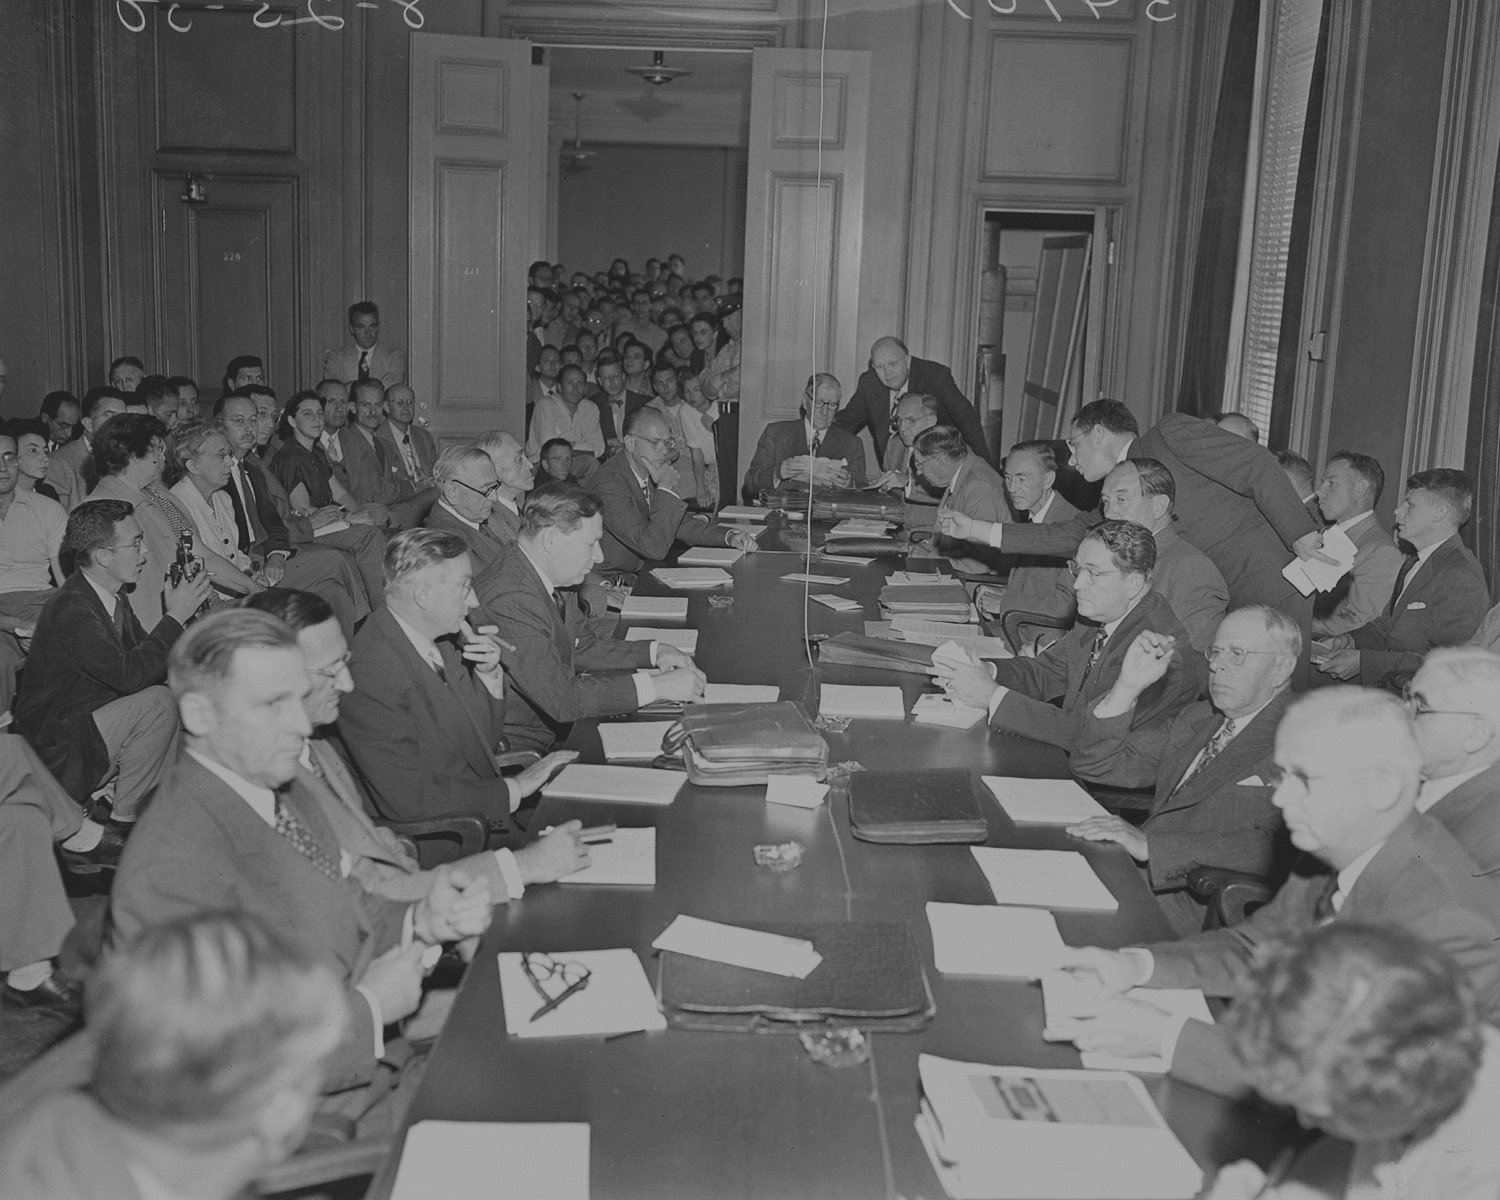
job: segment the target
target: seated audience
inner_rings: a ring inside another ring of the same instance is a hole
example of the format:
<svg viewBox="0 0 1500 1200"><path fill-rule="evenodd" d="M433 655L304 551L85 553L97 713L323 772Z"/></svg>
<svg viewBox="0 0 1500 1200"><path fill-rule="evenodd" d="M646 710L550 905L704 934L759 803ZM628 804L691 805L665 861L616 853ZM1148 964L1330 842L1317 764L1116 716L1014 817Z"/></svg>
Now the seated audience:
<svg viewBox="0 0 1500 1200"><path fill-rule="evenodd" d="M603 562L608 569L638 570L646 561L663 561L679 542L687 545L732 546L752 554L758 546L753 535L738 529L729 529L687 512L686 502L677 494L678 472L672 461L677 449L661 413L645 407L627 418L623 452L606 461L591 478L587 487L601 502L604 527Z"/></svg>
<svg viewBox="0 0 1500 1200"><path fill-rule="evenodd" d="M536 460L542 459L542 447L558 439L568 442L572 452L571 475L586 476L605 454L606 444L601 428L599 406L586 397L587 382L582 368L570 365L562 368L559 375L560 394L557 398L547 397L539 401L532 415L526 443L528 456Z"/></svg>
<svg viewBox="0 0 1500 1200"><path fill-rule="evenodd" d="M178 733L176 709L164 687L168 653L211 590L204 574L166 585L162 615L148 635L120 591L140 578L145 534L130 504L114 500L90 500L70 514L62 550L73 562L73 572L41 610L15 705L18 727L74 801L87 805L94 791L113 776L112 820L122 824L134 822L167 762L175 755Z"/></svg>
<svg viewBox="0 0 1500 1200"><path fill-rule="evenodd" d="M336 728L342 698L355 687L348 668L349 646L330 607L313 593L271 588L246 604L277 617L296 633L311 688L304 705L313 728L300 763L311 778L301 777L343 849L354 860L350 875L368 891L394 899L415 900L427 895L440 875L421 868L414 854L389 830L371 821L374 808L356 777ZM528 885L548 883L589 865L589 848L576 837L582 822L568 821L521 849L488 851L457 861L459 869L488 878L491 897L497 904L520 898ZM524 785L534 790L546 782L546 775L533 770ZM573 757L572 752L552 756L547 772Z"/></svg>
<svg viewBox="0 0 1500 1200"><path fill-rule="evenodd" d="M114 359L109 366L107 377L109 386L124 394L131 394L136 392L146 374L143 362L139 358L132 355L126 355Z"/></svg>
<svg viewBox="0 0 1500 1200"><path fill-rule="evenodd" d="M1426 940L1451 955L1475 991L1482 1013L1493 1013L1500 999L1500 894L1459 843L1434 817L1416 811L1422 761L1406 712L1394 697L1367 690L1334 686L1312 692L1291 705L1276 734L1273 795L1295 846L1304 852L1275 896L1238 925L1126 950L1068 948L1064 965L1097 991L1099 1006L1075 1040L1080 1049L1133 1057L1159 1055L1169 1061L1171 1076L1216 1093L1240 1092L1247 1084L1244 1067L1233 1059L1224 1029L1191 1019L1173 1018L1154 1006L1118 995L1131 987L1200 988L1210 996L1239 997L1252 955L1267 942L1297 937L1328 921L1388 922Z"/></svg>
<svg viewBox="0 0 1500 1200"><path fill-rule="evenodd" d="M1205 676L1203 659L1191 647L1172 609L1151 587L1156 548L1149 532L1134 523L1106 520L1088 532L1068 567L1073 574L1079 619L1067 635L1037 656L984 664L975 658L966 666L950 669L938 666L938 678L947 693L958 701L986 710L994 731L1016 733L1071 750L1079 744L1081 732L1095 704L1114 688L1132 643L1143 630L1157 635L1148 644L1152 654L1170 660L1161 678L1144 690L1130 720L1131 729L1164 724L1201 694Z"/></svg>
<svg viewBox="0 0 1500 1200"><path fill-rule="evenodd" d="M7 433L0 435L0 628L31 630L43 604L63 578L59 555L68 515L59 503L19 486L21 476L20 459L15 438Z"/></svg>
<svg viewBox="0 0 1500 1200"><path fill-rule="evenodd" d="M548 440L540 449L539 467L546 476L554 481L567 482L572 480L573 457L573 447L566 439L559 437Z"/></svg>
<svg viewBox="0 0 1500 1200"><path fill-rule="evenodd" d="M495 502L488 521L490 531L504 543L509 544L515 541L520 525L520 512L527 494L538 481L536 471L520 443L508 432L489 433L479 446L491 458L499 485L494 494ZM555 453L558 447L571 453L566 443L551 442L543 450L543 466L545 471L548 453ZM568 478L564 468L562 479ZM547 478L554 478L547 472Z"/></svg>
<svg viewBox="0 0 1500 1200"><path fill-rule="evenodd" d="M225 429L217 423L202 424L195 421L176 432L170 460L177 477L170 490L180 509L192 522L196 536L195 548L218 595L242 597L262 590L249 555L239 549L234 511L226 489L234 457Z"/></svg>
<svg viewBox="0 0 1500 1200"><path fill-rule="evenodd" d="M883 461L890 433L893 404L905 393L932 395L936 399L940 412L940 423L956 428L969 448L978 458L988 461L990 457L979 414L958 387L950 369L942 364L913 357L902 340L893 336L883 336L872 345L868 368L859 378L854 395L835 421L839 427L855 435L867 427L875 445L877 458Z"/></svg>
<svg viewBox="0 0 1500 1200"><path fill-rule="evenodd" d="M363 543L340 538L341 530L319 533L329 525L342 521L352 526L383 526L388 515L382 504L361 504L345 487L329 462L323 439L326 401L313 391L301 391L288 400L280 419L281 446L263 467L284 489L290 510L309 523L312 530L328 544L357 551ZM367 587L375 581L366 576Z"/></svg>
<svg viewBox="0 0 1500 1200"><path fill-rule="evenodd" d="M482 618L503 630L510 647L503 654L510 682L504 705L504 733L512 748L541 750L568 736L571 724L577 720L633 711L660 698L688 702L702 697L704 678L686 654L665 643L600 638L590 627L573 591L603 557L599 547L604 531L600 502L575 484L552 484L533 493L524 507L518 541L475 580Z"/></svg>
<svg viewBox="0 0 1500 1200"><path fill-rule="evenodd" d="M47 424L49 435L49 451L56 451L74 439L80 427L82 412L78 399L70 392L59 390L47 393L42 402L39 415Z"/></svg>
<svg viewBox="0 0 1500 1200"><path fill-rule="evenodd" d="M1008 514L1004 481L984 457L976 453L965 443L962 433L954 426L938 425L919 434L913 448L913 460L918 477L927 488L941 495L931 542L915 551L920 556L947 556L957 570L973 574L990 573L998 563L1000 557L993 552L947 536L943 533L943 517L948 512L963 512L978 520L1001 522Z"/></svg>
<svg viewBox="0 0 1500 1200"><path fill-rule="evenodd" d="M1138 863L1176 933L1186 935L1202 928L1206 906L1187 890L1187 875L1196 865L1221 867L1269 878L1285 873L1282 821L1271 800L1270 774L1275 733L1290 699L1289 686L1300 648L1300 631L1280 610L1258 607L1235 610L1221 621L1207 651L1209 700L1191 703L1167 723L1132 729L1135 711L1142 695L1165 675L1170 660L1157 633L1138 633L1109 692L1086 711L1069 767L1080 778L1123 788L1155 788L1146 820L1139 827L1116 816L1092 818L1067 829L1070 835L1093 841L1112 841L1124 847Z"/></svg>
<svg viewBox="0 0 1500 1200"><path fill-rule="evenodd" d="M376 435L385 420L386 401L384 391L372 380L362 380L349 386L354 418L340 432L341 449L349 478L348 491L360 505L384 505L388 528L399 530L418 525L436 496L430 486L417 490L407 476L393 443Z"/></svg>
<svg viewBox="0 0 1500 1200"><path fill-rule="evenodd" d="M448 446L438 457L433 470L439 498L424 520L424 527L452 533L463 539L475 570L481 571L498 557L506 542L491 525L492 513L501 506L498 498L502 487L492 457L475 445Z"/></svg>
<svg viewBox="0 0 1500 1200"><path fill-rule="evenodd" d="M405 351L380 341L381 327L379 307L367 300L350 305L347 314L350 342L340 348L328 350L323 359L322 376L349 384L364 380L375 380L383 389L406 381L407 365Z"/></svg>
<svg viewBox="0 0 1500 1200"><path fill-rule="evenodd" d="M1347 535L1357 548L1353 565L1332 591L1315 595L1313 630L1315 637L1326 638L1350 632L1379 618L1387 606L1404 559L1391 532L1386 529L1372 510L1383 489L1384 473L1378 461L1368 456L1341 450L1328 459L1316 496L1321 518Z"/></svg>
<svg viewBox="0 0 1500 1200"><path fill-rule="evenodd" d="M262 359L254 355L240 355L230 360L226 367L222 382L223 394L227 395L239 389L253 385L263 388L267 383Z"/></svg>
<svg viewBox="0 0 1500 1200"><path fill-rule="evenodd" d="M93 481L86 479L86 467L92 453L93 439L112 416L126 412L124 397L115 388L92 388L84 397L79 431L74 440L58 447L51 455L45 482L52 486L64 508L71 510L88 497Z"/></svg>
<svg viewBox="0 0 1500 1200"><path fill-rule="evenodd" d="M45 479L50 462L50 434L47 422L41 418L17 418L5 424L11 435L16 440L19 463L18 489L34 493L60 504L56 490Z"/></svg>
<svg viewBox="0 0 1500 1200"><path fill-rule="evenodd" d="M396 459L412 489L417 492L433 488L432 471L438 452L435 439L429 431L416 423L416 398L412 388L404 383L390 386L386 392L386 421L376 430L376 436L385 439L396 452Z"/></svg>
<svg viewBox="0 0 1500 1200"><path fill-rule="evenodd" d="M1328 1135L1299 1154L1280 1178L1271 1179L1255 1164L1241 1160L1222 1169L1207 1200L1239 1200L1250 1195L1270 1200L1425 1200L1493 1197L1500 1189L1500 1141L1495 1134L1495 1113L1500 1107L1500 1032L1480 1018L1465 980L1452 961L1421 938L1391 926L1339 922L1269 949L1253 966L1226 1023L1235 1054L1250 1081L1267 1100L1293 1108L1301 1124Z"/></svg>
<svg viewBox="0 0 1500 1200"><path fill-rule="evenodd" d="M798 419L771 423L763 430L745 477L743 489L745 496L751 499L788 481L804 485L842 488L863 487L865 480L864 451L855 435L833 426L843 396L839 381L831 374L820 373L808 378Z"/></svg>
<svg viewBox="0 0 1500 1200"><path fill-rule="evenodd" d="M1459 538L1459 531L1471 515L1473 486L1465 473L1445 467L1416 473L1407 480L1407 491L1396 511L1396 535L1414 550L1402 564L1385 610L1378 618L1346 634L1320 641L1319 671L1336 680L1357 678L1367 686L1377 685L1390 673L1416 671L1426 653L1436 647L1462 644L1472 637L1491 602L1482 566Z"/></svg>
<svg viewBox="0 0 1500 1200"><path fill-rule="evenodd" d="M342 701L338 728L379 816L393 820L416 820L455 811L484 813L494 831L519 845L521 830L513 816L528 791L514 778L502 778L495 754L509 749L502 740L506 697L498 644L484 626L476 633L466 618L475 605L472 562L461 537L438 530L419 529L393 537L385 554L385 605L370 616L354 640L349 668L356 689Z"/></svg>
<svg viewBox="0 0 1500 1200"><path fill-rule="evenodd" d="M10 1200L152 1200L180 1196L224 1200L249 1194L254 1179L296 1151L308 1129L329 1057L346 1035L347 1020L338 982L329 968L287 943L297 935L244 914L209 912L150 928L131 948L110 955L88 986L87 1013L90 1067L86 1086L49 1095L0 1137L0 1192Z"/></svg>
<svg viewBox="0 0 1500 1200"><path fill-rule="evenodd" d="M1133 458L1115 467L1105 478L1102 496L1103 512L1107 518L1137 522L1152 531L1158 549L1152 587L1166 599L1187 631L1193 648L1204 654L1228 606L1227 585L1214 563L1177 531L1176 488L1172 474L1160 463L1150 458Z"/></svg>
<svg viewBox="0 0 1500 1200"><path fill-rule="evenodd" d="M655 396L646 405L663 415L682 452L682 481L685 488L691 485L691 493L684 492L682 498L691 502L696 500L706 506L712 506L718 494L717 478L709 478L710 466L716 476L716 457L712 432L704 423L699 412L684 401L677 369L669 364L661 363L650 370L650 387Z"/></svg>
<svg viewBox="0 0 1500 1200"><path fill-rule="evenodd" d="M178 388L173 380L165 377L154 377L149 381L143 383L136 393L136 398L144 402L150 415L154 416L164 424L169 431L173 430L180 420L197 419L196 408L183 412Z"/></svg>
<svg viewBox="0 0 1500 1200"><path fill-rule="evenodd" d="M368 1086L382 1071L387 1045L382 1029L413 1012L419 1002L422 959L428 947L482 933L490 921L490 896L486 879L446 866L428 893L412 905L376 896L348 877L351 866L306 785L298 762L312 728L303 705L311 686L294 633L267 613L233 609L204 618L173 648L169 678L186 733L185 752L167 773L121 859L110 901L110 932L114 945L128 947L162 922L226 910L247 913L284 933L295 949L332 968L343 985L347 1030L330 1060L323 1091L333 1093L362 1089L335 1106L358 1112L370 1103Z"/></svg>

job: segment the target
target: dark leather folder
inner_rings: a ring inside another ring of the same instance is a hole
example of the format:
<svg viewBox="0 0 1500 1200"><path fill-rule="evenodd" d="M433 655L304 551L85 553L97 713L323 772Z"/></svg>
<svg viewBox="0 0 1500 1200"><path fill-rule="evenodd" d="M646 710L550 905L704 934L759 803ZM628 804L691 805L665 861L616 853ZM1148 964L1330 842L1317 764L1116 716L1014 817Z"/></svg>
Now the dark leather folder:
<svg viewBox="0 0 1500 1200"><path fill-rule="evenodd" d="M970 771L966 767L858 772L849 777L849 807L852 832L857 839L869 842L901 844L978 843L987 840L989 830L976 795Z"/></svg>

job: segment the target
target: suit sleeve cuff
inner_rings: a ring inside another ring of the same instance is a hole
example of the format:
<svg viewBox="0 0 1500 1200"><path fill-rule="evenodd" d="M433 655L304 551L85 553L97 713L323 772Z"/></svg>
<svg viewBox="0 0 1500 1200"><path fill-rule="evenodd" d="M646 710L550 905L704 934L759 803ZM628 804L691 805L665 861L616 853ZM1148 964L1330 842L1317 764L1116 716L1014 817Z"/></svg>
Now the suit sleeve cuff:
<svg viewBox="0 0 1500 1200"><path fill-rule="evenodd" d="M997 550L1001 548L1004 526L1002 522L994 522L989 525L986 535L986 541L989 546Z"/></svg>
<svg viewBox="0 0 1500 1200"><path fill-rule="evenodd" d="M495 860L511 900L518 900L525 894L525 883L518 863L512 851L507 848L494 851Z"/></svg>
<svg viewBox="0 0 1500 1200"><path fill-rule="evenodd" d="M649 674L643 671L638 671L633 674L632 678L636 691L637 707L645 707L656 700L657 695L653 679Z"/></svg>
<svg viewBox="0 0 1500 1200"><path fill-rule="evenodd" d="M383 1059L385 1052L384 1029L384 1020L381 1005L372 991L361 985L356 985L355 989L364 999L368 1005L372 1016L373 1041L374 1057L377 1062Z"/></svg>
<svg viewBox="0 0 1500 1200"><path fill-rule="evenodd" d="M988 706L988 714L990 721L994 721L1000 705L1010 689L1000 684L991 697Z"/></svg>

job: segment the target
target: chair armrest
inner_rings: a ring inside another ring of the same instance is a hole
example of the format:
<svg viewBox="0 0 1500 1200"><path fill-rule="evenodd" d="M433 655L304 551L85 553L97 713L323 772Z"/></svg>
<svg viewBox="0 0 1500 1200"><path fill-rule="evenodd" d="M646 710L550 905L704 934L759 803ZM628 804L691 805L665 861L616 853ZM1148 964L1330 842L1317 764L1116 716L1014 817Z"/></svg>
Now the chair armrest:
<svg viewBox="0 0 1500 1200"><path fill-rule="evenodd" d="M347 1144L297 1155L269 1169L251 1184L254 1193L261 1196L271 1196L313 1188L363 1176L372 1176L378 1172L392 1153L394 1143L392 1138L356 1140Z"/></svg>
<svg viewBox="0 0 1500 1200"><path fill-rule="evenodd" d="M533 751L513 751L515 752L498 753L493 756L497 769L503 773L507 768L514 767L524 769L540 761L540 755Z"/></svg>
<svg viewBox="0 0 1500 1200"><path fill-rule="evenodd" d="M1187 882L1189 890L1208 905L1203 928L1210 929L1231 926L1240 922L1255 908L1267 902L1275 892L1263 877L1225 868L1198 866L1188 871Z"/></svg>
<svg viewBox="0 0 1500 1200"><path fill-rule="evenodd" d="M1002 635L1014 653L1020 654L1022 646L1020 630L1023 625L1064 630L1071 628L1074 622L1072 618L1051 615L1020 610L1012 610L1003 614L1000 621Z"/></svg>
<svg viewBox="0 0 1500 1200"><path fill-rule="evenodd" d="M458 857L465 857L482 852L486 847L488 835L488 822L484 816L475 812L459 812L410 821L383 821L379 823L398 837L414 841L422 839L456 839L458 846Z"/></svg>

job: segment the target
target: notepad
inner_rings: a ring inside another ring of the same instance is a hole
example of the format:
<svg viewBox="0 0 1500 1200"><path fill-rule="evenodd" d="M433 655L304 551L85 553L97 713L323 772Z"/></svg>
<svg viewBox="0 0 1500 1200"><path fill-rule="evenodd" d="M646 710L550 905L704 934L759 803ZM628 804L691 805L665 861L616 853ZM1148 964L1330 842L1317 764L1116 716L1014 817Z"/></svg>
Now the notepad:
<svg viewBox="0 0 1500 1200"><path fill-rule="evenodd" d="M967 730L985 720L987 714L984 709L962 703L942 694L924 693L918 697L911 711L915 724L932 725Z"/></svg>
<svg viewBox="0 0 1500 1200"><path fill-rule="evenodd" d="M804 776L780 775L771 774L767 779L766 800L771 803L807 809L820 807L829 790L829 786Z"/></svg>
<svg viewBox="0 0 1500 1200"><path fill-rule="evenodd" d="M780 700L779 685L716 683L705 684L705 691L702 703L713 704L734 704L773 703Z"/></svg>
<svg viewBox="0 0 1500 1200"><path fill-rule="evenodd" d="M1055 970L1065 946L1053 915L1044 909L928 902L925 908L933 936L935 966L941 973L1036 979Z"/></svg>
<svg viewBox="0 0 1500 1200"><path fill-rule="evenodd" d="M596 842L589 845L590 866L559 879L558 883L621 886L654 886L656 881L656 830L652 828L617 828L606 842Z"/></svg>
<svg viewBox="0 0 1500 1200"><path fill-rule="evenodd" d="M621 618L627 620L672 619L686 620L689 602L686 598L650 596L631 594L624 598L621 608Z"/></svg>
<svg viewBox="0 0 1500 1200"><path fill-rule="evenodd" d="M687 777L679 772L641 768L605 766L575 763L568 764L543 790L545 796L618 803L629 803L661 806L671 804Z"/></svg>
<svg viewBox="0 0 1500 1200"><path fill-rule="evenodd" d="M1098 877L1082 854L1073 851L1031 850L974 846L970 848L998 903L1054 909L1113 911L1118 910L1118 901Z"/></svg>
<svg viewBox="0 0 1500 1200"><path fill-rule="evenodd" d="M895 686L868 686L825 683L821 685L819 711L822 716L879 719L904 721L906 712L902 690Z"/></svg>
<svg viewBox="0 0 1500 1200"><path fill-rule="evenodd" d="M770 509L747 506L727 506L719 510L718 517L722 520L740 520L754 522L763 522L768 519L771 511Z"/></svg>
<svg viewBox="0 0 1500 1200"><path fill-rule="evenodd" d="M820 561L841 563L860 566L866 566L875 562L874 558L850 555L834 554L824 552L820 556Z"/></svg>
<svg viewBox="0 0 1500 1200"><path fill-rule="evenodd" d="M653 989L635 952L628 948L585 951L556 951L547 955L560 971L588 968L588 985L571 995L553 1010L540 1017L535 1015L544 1002L524 970L521 953L499 953L498 958L506 1031L512 1036L526 1039L565 1036L595 1036L666 1028L666 1020L658 1008ZM555 998L568 985L556 977L540 979L542 989Z"/></svg>
<svg viewBox="0 0 1500 1200"><path fill-rule="evenodd" d="M651 574L665 586L680 590L692 590L707 589L732 584L733 579L727 572L718 567L689 567L673 568L664 567L652 569Z"/></svg>
<svg viewBox="0 0 1500 1200"><path fill-rule="evenodd" d="M1045 1016L1043 1038L1047 1041L1072 1041L1079 1031L1080 1021L1097 1011L1098 1002L1094 990L1071 973L1064 971L1050 971L1041 976ZM1198 989L1169 989L1133 988L1124 993L1124 997L1149 1003L1172 1015L1181 1015L1213 1025L1214 1020L1203 992ZM1082 1052L1083 1065L1090 1069L1166 1073L1170 1064L1161 1057L1127 1058L1092 1052Z"/></svg>
<svg viewBox="0 0 1500 1200"><path fill-rule="evenodd" d="M1040 779L988 776L981 776L982 781L994 795L1009 817L1017 823L1056 825L1071 825L1093 817L1110 815L1081 786L1071 779Z"/></svg>
<svg viewBox="0 0 1500 1200"><path fill-rule="evenodd" d="M1283 568L1282 575L1305 596L1310 596L1316 591L1327 592L1333 589L1341 578L1351 570L1358 550L1345 532L1334 525L1323 531L1321 552L1337 561L1337 565L1331 565L1315 559L1305 560L1295 557Z"/></svg>
<svg viewBox="0 0 1500 1200"><path fill-rule="evenodd" d="M809 941L705 920L679 914L651 945L656 949L795 978L804 978L821 963L822 957Z"/></svg>
<svg viewBox="0 0 1500 1200"><path fill-rule="evenodd" d="M692 547L678 556L678 563L685 566L706 566L729 567L743 557L744 551L736 548L703 547Z"/></svg>
<svg viewBox="0 0 1500 1200"><path fill-rule="evenodd" d="M810 595L811 600L835 611L842 612L849 612L862 611L863 607L861 603L855 600L835 595L837 594L826 593Z"/></svg>
<svg viewBox="0 0 1500 1200"><path fill-rule="evenodd" d="M651 762L664 753L663 737L674 724L669 721L637 721L633 722L612 722L600 724L598 729L605 759L610 762Z"/></svg>
<svg viewBox="0 0 1500 1200"><path fill-rule="evenodd" d="M813 584L823 586L837 586L849 583L848 577L842 577L803 573L794 573L781 576L782 581Z"/></svg>
<svg viewBox="0 0 1500 1200"><path fill-rule="evenodd" d="M493 1177L497 1163L503 1163L506 1191L529 1200L589 1200L590 1126L582 1123L499 1123L425 1120L415 1124L408 1130L390 1200L429 1200L436 1196L457 1196L472 1193L475 1181Z"/></svg>
<svg viewBox="0 0 1500 1200"><path fill-rule="evenodd" d="M624 641L657 641L674 646L689 654L696 652L699 631L691 628L659 628L638 626L626 629Z"/></svg>

